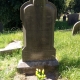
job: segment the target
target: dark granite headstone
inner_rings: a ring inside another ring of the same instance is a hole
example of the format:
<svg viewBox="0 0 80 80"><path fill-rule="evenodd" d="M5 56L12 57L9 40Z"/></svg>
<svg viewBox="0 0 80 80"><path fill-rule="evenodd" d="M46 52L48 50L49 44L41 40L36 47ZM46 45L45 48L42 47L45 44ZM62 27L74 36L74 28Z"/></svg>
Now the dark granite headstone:
<svg viewBox="0 0 80 80"><path fill-rule="evenodd" d="M0 33L3 33L3 26L1 22L0 23Z"/></svg>
<svg viewBox="0 0 80 80"><path fill-rule="evenodd" d="M23 40L24 44L24 47L22 53L22 59L19 63L17 68L20 73L28 73L26 74L34 73L36 68L43 68L47 71L54 71L54 70L58 65L58 63L56 59L55 60L56 51L54 47L54 26L56 18L56 13L57 11L55 6L51 3L46 0L31 0L28 2L26 2L21 6L20 11L20 17L22 21L23 25L23 30L24 42Z"/></svg>
<svg viewBox="0 0 80 80"><path fill-rule="evenodd" d="M66 21L66 15L63 16L63 21Z"/></svg>
<svg viewBox="0 0 80 80"><path fill-rule="evenodd" d="M70 14L66 17L68 17L68 24L70 25L74 25L79 19L79 14L75 13L74 14Z"/></svg>

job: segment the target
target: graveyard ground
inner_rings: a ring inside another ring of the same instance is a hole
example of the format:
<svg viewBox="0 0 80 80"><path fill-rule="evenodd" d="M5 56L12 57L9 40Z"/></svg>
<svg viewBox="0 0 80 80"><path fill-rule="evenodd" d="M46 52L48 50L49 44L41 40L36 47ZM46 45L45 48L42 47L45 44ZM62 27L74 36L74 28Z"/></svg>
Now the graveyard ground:
<svg viewBox="0 0 80 80"><path fill-rule="evenodd" d="M61 30L56 30L55 33L54 40L55 38L54 43L55 43L54 45L56 49L56 56L59 62L59 80L80 80L80 34L78 34L74 36L72 36L72 32L71 31ZM19 50L13 51L13 53L9 54L0 54L0 80L25 80L23 74L22 76L18 74L16 68L18 63L21 58L21 49ZM21 31L17 31L12 33L10 32L2 34L0 34L0 48L4 47L5 46L9 43L14 40L20 40L22 41L23 39L22 35L23 37L23 35ZM17 79L15 79L15 76L17 76Z"/></svg>

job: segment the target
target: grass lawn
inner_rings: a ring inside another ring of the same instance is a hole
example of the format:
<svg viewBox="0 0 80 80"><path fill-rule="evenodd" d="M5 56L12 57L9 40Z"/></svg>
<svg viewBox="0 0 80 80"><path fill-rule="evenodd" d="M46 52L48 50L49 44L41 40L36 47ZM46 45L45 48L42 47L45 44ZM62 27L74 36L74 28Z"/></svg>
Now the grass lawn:
<svg viewBox="0 0 80 80"><path fill-rule="evenodd" d="M60 77L63 78L65 79L63 80L80 80L80 34L73 36L72 35L71 31L56 31L55 34L55 47L57 52L55 53L57 53L57 57L59 62L59 67Z"/></svg>
<svg viewBox="0 0 80 80"><path fill-rule="evenodd" d="M54 41L54 45L56 49L56 56L59 62L59 72L60 74L59 78L62 78L64 80L80 80L80 43L79 45L80 41L80 34L73 36L72 37L71 31L57 31L59 30L55 31ZM18 63L21 58L21 50L16 50L18 51L14 51L13 54L9 55L4 54L6 55L4 55L0 54L0 80L14 80L14 77L17 73L16 68ZM23 40L23 36L22 38L23 35L21 31L15 31L17 32L9 33L0 34L0 48L1 48L7 45L7 44L13 40Z"/></svg>

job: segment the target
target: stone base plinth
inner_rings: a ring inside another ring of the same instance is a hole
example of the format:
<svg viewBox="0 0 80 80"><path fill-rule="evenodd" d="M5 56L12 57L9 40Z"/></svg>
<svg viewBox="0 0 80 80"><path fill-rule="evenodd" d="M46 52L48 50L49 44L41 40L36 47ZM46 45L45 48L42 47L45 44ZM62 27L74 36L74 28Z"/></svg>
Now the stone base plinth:
<svg viewBox="0 0 80 80"><path fill-rule="evenodd" d="M28 75L32 74L35 74L36 68L43 69L45 69L45 73L52 72L53 72L58 69L58 67L59 65L57 60L55 59L53 60L45 60L37 61L39 60L35 61L31 61L23 62L21 59L17 67L18 72L22 74L30 74Z"/></svg>

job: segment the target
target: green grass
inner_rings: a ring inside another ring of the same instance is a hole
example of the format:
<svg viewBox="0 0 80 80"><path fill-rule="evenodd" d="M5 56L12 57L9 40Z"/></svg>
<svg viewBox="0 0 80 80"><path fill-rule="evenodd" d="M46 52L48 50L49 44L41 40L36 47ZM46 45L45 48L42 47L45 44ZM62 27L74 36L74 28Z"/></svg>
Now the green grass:
<svg viewBox="0 0 80 80"><path fill-rule="evenodd" d="M8 44L14 40L23 40L21 31L16 31L12 33L8 31L9 32L3 33L5 34L0 34L0 48L2 48L6 46Z"/></svg>
<svg viewBox="0 0 80 80"><path fill-rule="evenodd" d="M16 70L17 65L19 61L21 58L21 49L19 50L13 51L13 54L9 54L5 53L6 54L0 54L0 80L13 80L14 76L15 76L17 71ZM0 34L0 48L4 47L12 41L15 40L23 40L22 34L23 35L21 31L16 31L12 33L8 32L3 34Z"/></svg>
<svg viewBox="0 0 80 80"><path fill-rule="evenodd" d="M6 55L1 55L0 53L0 80L13 80L13 79L16 74L17 70L16 69L19 59L21 59L21 50L17 51L19 50L16 51L12 53L14 54L8 55L4 54Z"/></svg>
<svg viewBox="0 0 80 80"><path fill-rule="evenodd" d="M73 37L71 31L61 30L62 31L57 30L56 32L55 30L54 42L54 46L56 49L56 56L59 62L59 73L61 74L58 76L64 80L80 80L80 43L79 45L80 41L80 34L78 34L74 36ZM5 54L4 55L0 54L0 80L14 80L14 76L16 76L17 72L16 68L18 63L21 58L21 51L23 50L16 50L18 51L13 51L13 54L9 55ZM3 47L13 40L23 40L23 39L22 35L23 36L21 31L17 31L19 32L8 33L0 34L0 47Z"/></svg>
<svg viewBox="0 0 80 80"><path fill-rule="evenodd" d="M57 53L57 57L59 62L59 69L60 77L64 78L65 80L67 78L69 80L80 80L80 43L79 45L80 41L80 34L73 36L72 35L71 31L56 31L55 34L55 47L57 52L55 53Z"/></svg>

